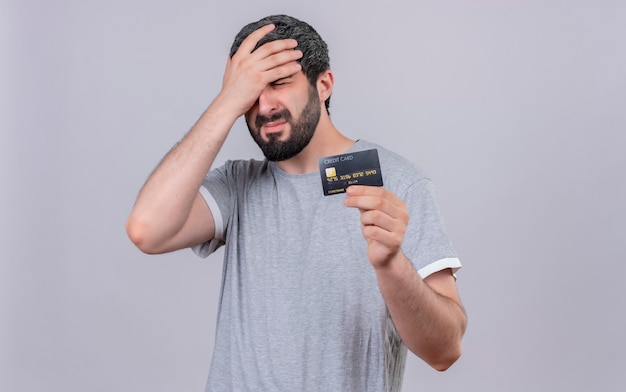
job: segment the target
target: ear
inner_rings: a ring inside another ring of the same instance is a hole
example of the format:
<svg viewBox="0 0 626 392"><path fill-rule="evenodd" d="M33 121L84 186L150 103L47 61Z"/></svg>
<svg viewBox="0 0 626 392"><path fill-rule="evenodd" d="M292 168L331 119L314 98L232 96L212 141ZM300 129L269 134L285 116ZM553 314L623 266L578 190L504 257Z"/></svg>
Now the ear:
<svg viewBox="0 0 626 392"><path fill-rule="evenodd" d="M319 96L320 102L322 103L328 99L332 93L332 91L334 84L334 77L331 70L326 70L318 76L317 84L317 88Z"/></svg>

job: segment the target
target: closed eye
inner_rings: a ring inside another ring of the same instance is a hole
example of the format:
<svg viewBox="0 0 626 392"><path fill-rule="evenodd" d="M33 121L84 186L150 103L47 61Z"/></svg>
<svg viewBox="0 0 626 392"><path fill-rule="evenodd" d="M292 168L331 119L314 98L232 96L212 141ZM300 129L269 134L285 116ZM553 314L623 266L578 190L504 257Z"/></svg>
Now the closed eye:
<svg viewBox="0 0 626 392"><path fill-rule="evenodd" d="M287 84L291 82L292 80L292 76L287 76L289 77L281 78L269 84L274 87L278 86L282 86Z"/></svg>

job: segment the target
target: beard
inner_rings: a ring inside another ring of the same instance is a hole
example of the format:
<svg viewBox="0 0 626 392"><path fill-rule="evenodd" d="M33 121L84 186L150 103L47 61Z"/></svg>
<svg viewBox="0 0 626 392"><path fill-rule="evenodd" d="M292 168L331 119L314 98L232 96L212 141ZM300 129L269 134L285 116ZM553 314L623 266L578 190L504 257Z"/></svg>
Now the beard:
<svg viewBox="0 0 626 392"><path fill-rule="evenodd" d="M315 87L309 85L308 99L296 122L288 110L284 109L275 113L270 116L257 116L254 129L247 120L246 122L249 130L252 137L261 149L265 157L270 161L281 161L289 159L297 155L308 145L314 134L320 118L321 110L318 93ZM263 125L270 122L281 120L282 118L290 125L291 133L287 140L279 140L283 132L272 133L268 135L267 141L261 137L260 130Z"/></svg>

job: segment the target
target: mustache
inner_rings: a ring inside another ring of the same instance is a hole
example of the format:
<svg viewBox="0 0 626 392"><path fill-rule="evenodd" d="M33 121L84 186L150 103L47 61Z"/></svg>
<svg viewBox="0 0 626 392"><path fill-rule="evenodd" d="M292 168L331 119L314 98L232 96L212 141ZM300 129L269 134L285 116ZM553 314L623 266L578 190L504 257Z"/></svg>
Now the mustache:
<svg viewBox="0 0 626 392"><path fill-rule="evenodd" d="M284 119L286 121L291 123L292 117L289 111L285 110L282 110L275 113L270 116L258 115L255 121L255 125L257 129L266 124L272 122Z"/></svg>

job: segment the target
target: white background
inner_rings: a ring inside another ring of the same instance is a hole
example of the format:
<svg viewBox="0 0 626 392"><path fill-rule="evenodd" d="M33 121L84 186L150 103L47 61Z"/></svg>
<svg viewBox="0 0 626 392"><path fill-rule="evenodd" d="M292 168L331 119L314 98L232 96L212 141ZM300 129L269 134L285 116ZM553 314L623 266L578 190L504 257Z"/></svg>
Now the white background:
<svg viewBox="0 0 626 392"><path fill-rule="evenodd" d="M234 35L244 24L273 13L287 13L311 23L328 42L336 84L331 107L333 121L346 135L379 143L420 164L434 179L450 235L464 265L457 282L470 319L462 357L449 371L439 374L411 355L407 366L404 391L622 391L626 361L624 273L626 198L624 149L626 145L626 7L624 1L526 1L506 0L272 1L56 0L3 0L0 7L0 260L0 390L14 392L49 391L203 391L210 362L221 271L221 252L203 261L187 250L161 256L142 255L127 239L123 225L141 185L162 156L190 128L220 88L226 56ZM242 122L237 123L218 159L260 157Z"/></svg>

